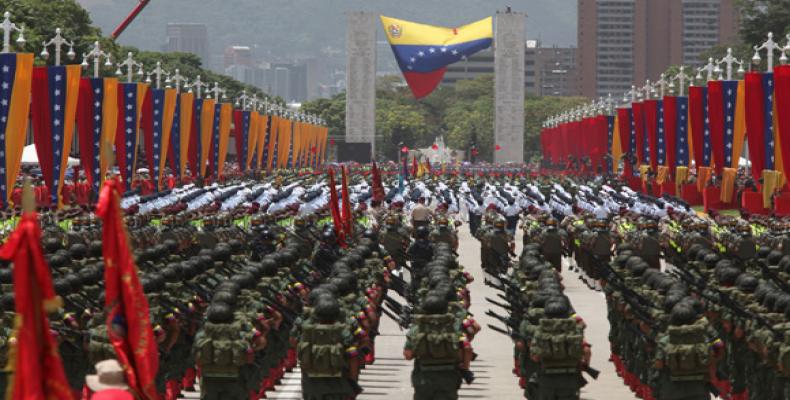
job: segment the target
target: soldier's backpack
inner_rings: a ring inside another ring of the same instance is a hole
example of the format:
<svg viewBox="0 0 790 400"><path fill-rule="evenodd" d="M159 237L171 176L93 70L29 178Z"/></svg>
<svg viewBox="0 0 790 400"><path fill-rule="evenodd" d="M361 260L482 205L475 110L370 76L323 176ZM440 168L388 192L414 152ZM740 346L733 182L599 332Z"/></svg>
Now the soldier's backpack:
<svg viewBox="0 0 790 400"><path fill-rule="evenodd" d="M89 330L90 333L88 345L88 358L91 364L94 364L107 359L114 359L116 356L114 348L110 341L107 331L107 325L104 323L100 323Z"/></svg>
<svg viewBox="0 0 790 400"><path fill-rule="evenodd" d="M459 346L459 334L455 329L455 315L448 313L446 314L433 315L423 314L415 315L414 320L416 327L415 333L412 339L414 350L414 356L421 364L426 366L437 365L455 365L460 361Z"/></svg>
<svg viewBox="0 0 790 400"><path fill-rule="evenodd" d="M535 336L535 345L531 346L531 352L539 356L545 373L566 373L574 371L579 365L583 357L583 334L574 318L553 319L547 318L541 318Z"/></svg>
<svg viewBox="0 0 790 400"><path fill-rule="evenodd" d="M301 336L297 349L297 355L302 370L310 377L318 378L335 377L341 377L343 370L346 365L345 351L342 334L345 327L342 323L326 324L304 323Z"/></svg>
<svg viewBox="0 0 790 400"><path fill-rule="evenodd" d="M786 378L790 378L790 331L784 329L784 338L783 342L779 346L779 350L778 363L782 368L782 376ZM782 326L786 328L787 324L784 324Z"/></svg>
<svg viewBox="0 0 790 400"><path fill-rule="evenodd" d="M555 255L563 253L563 247L561 237L557 231L551 232L545 231L547 232L543 232L541 239L541 252L546 255Z"/></svg>
<svg viewBox="0 0 790 400"><path fill-rule="evenodd" d="M217 324L206 322L200 334L196 336L194 347L195 351L195 358L202 371L211 375L223 374L233 376L238 373L240 367L247 363L247 351L250 343L240 335L243 330L239 323L225 324Z"/></svg>
<svg viewBox="0 0 790 400"><path fill-rule="evenodd" d="M668 326L669 344L666 351L667 362L670 373L670 378L675 381L703 380L708 372L708 367L710 356L710 352L706 336L705 326L701 324L690 324L692 325L674 326Z"/></svg>

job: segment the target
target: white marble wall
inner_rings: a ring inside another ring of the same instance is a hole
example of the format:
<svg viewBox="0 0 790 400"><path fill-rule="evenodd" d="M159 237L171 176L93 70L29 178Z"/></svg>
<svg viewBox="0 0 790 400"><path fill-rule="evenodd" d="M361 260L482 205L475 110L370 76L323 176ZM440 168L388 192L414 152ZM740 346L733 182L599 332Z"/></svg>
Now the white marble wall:
<svg viewBox="0 0 790 400"><path fill-rule="evenodd" d="M377 15L365 12L348 12L347 17L347 33L346 48L347 62L346 91L347 95L346 108L346 141L350 143L372 143L375 132L375 89L376 67L376 32L380 23Z"/></svg>
<svg viewBox="0 0 790 400"><path fill-rule="evenodd" d="M525 55L525 30L526 14L514 12L512 13L496 13L494 46L495 50L495 144L501 145L501 150L495 152L495 162L524 162L524 141Z"/></svg>

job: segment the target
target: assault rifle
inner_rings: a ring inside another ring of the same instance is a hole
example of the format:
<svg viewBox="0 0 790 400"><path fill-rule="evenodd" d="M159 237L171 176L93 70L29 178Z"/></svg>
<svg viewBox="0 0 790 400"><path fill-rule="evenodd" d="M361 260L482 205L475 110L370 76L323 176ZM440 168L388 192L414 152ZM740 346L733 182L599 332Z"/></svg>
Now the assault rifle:
<svg viewBox="0 0 790 400"><path fill-rule="evenodd" d="M520 334L519 333L500 328L491 324L487 324L488 327L496 332L510 337L516 340L520 340L526 342L528 341L527 338ZM600 371L588 365L582 364L581 366L581 370L586 373L595 380L597 380L600 374Z"/></svg>

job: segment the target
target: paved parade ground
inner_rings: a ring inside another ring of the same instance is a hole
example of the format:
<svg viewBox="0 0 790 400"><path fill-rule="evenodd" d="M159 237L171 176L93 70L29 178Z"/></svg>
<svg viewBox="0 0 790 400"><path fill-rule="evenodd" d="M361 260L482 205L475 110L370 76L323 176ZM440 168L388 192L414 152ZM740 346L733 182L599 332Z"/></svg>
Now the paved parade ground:
<svg viewBox="0 0 790 400"><path fill-rule="evenodd" d="M471 385L462 385L459 398L464 399L523 399L523 394L513 373L513 344L510 339L487 328L487 324L501 324L484 313L492 308L499 314L505 313L486 302L485 297L496 298L496 291L483 283L483 273L480 267L480 244L469 233L467 225L459 227L459 260L475 277L471 290L473 302L471 311L483 329L476 337L473 344L479 358L471 364L477 380ZM636 399L615 373L613 365L609 362L608 325L604 294L590 290L579 280L577 275L566 268L563 272L565 290L577 312L587 322L586 338L592 345L592 366L601 371L600 379L591 382L583 389L581 399L592 400L627 400ZM412 394L410 379L412 364L401 357L406 334L388 317L382 315L381 334L376 341L376 364L367 367L362 374L360 384L365 390L358 400L388 399L410 399ZM301 399L300 376L298 369L287 375L275 393L268 393L268 399ZM194 392L183 393L184 398L198 398L199 394ZM516 241L520 253L521 241L520 234Z"/></svg>

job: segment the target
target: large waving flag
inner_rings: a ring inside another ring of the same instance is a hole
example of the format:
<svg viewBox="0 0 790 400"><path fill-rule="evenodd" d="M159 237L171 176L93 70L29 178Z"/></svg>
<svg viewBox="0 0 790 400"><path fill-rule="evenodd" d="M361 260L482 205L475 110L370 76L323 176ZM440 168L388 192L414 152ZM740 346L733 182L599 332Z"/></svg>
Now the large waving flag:
<svg viewBox="0 0 790 400"><path fill-rule="evenodd" d="M145 400L156 400L160 398L157 392L155 381L159 365L157 346L151 326L148 303L138 276L138 270L129 246L126 230L119 201L121 184L115 180L108 180L104 186L97 205L96 214L103 219L102 238L104 263L106 323L110 341L115 351L117 360L124 368L127 383L136 397Z"/></svg>
<svg viewBox="0 0 790 400"><path fill-rule="evenodd" d="M381 20L389 42L392 47L396 59L407 83L417 99L427 96L436 88L443 78L447 66L491 46L493 39L493 18L489 17L473 23L457 28L440 27L422 24L381 16Z"/></svg>
<svg viewBox="0 0 790 400"><path fill-rule="evenodd" d="M0 194L6 205L8 201L21 165L22 152L25 142L25 135L19 132L26 132L30 104L33 64L33 54L27 54L6 53L0 55L0 84L3 88L0 92L0 144L4 144L5 148L0 151Z"/></svg>
<svg viewBox="0 0 790 400"><path fill-rule="evenodd" d="M8 374L6 393L2 393L8 400L49 399L72 399L73 395L70 390L58 349L58 343L50 328L47 314L57 310L61 301L54 290L50 268L44 257L41 245L42 234L36 213L26 212L15 230L0 249L0 258L13 262L13 288L16 316L13 336L16 341L8 361L8 367L16 373Z"/></svg>
<svg viewBox="0 0 790 400"><path fill-rule="evenodd" d="M52 204L57 205L60 198L60 193L70 151L74 129L79 91L81 67L77 65L64 66L38 67L33 70L32 97L32 122L36 149L45 183L50 189Z"/></svg>

